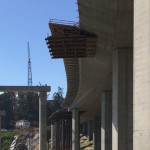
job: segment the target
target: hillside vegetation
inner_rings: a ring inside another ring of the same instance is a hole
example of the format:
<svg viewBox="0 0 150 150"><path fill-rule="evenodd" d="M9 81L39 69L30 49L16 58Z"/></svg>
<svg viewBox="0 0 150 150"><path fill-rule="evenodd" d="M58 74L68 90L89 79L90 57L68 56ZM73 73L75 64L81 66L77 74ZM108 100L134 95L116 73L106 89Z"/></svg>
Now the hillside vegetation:
<svg viewBox="0 0 150 150"><path fill-rule="evenodd" d="M1 134L1 141L2 141L1 145L1 149L4 150L9 150L10 145L13 140L14 136L18 134L16 131L2 131Z"/></svg>

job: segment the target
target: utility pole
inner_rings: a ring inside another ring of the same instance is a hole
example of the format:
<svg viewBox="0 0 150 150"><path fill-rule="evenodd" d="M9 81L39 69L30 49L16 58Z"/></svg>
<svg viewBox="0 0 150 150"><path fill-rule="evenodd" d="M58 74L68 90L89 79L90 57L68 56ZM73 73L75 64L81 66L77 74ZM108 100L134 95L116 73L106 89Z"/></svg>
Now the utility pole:
<svg viewBox="0 0 150 150"><path fill-rule="evenodd" d="M0 150L1 148L1 117L6 115L5 111L0 111Z"/></svg>
<svg viewBox="0 0 150 150"><path fill-rule="evenodd" d="M32 76L31 63L30 52L29 41L28 44L28 86L32 86Z"/></svg>

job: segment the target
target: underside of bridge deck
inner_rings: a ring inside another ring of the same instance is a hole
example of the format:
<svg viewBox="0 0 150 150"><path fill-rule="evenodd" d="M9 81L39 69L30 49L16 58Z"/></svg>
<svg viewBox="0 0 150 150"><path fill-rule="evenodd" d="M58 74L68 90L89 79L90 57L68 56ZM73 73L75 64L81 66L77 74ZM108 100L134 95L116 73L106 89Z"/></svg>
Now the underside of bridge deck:
<svg viewBox="0 0 150 150"><path fill-rule="evenodd" d="M127 0L128 1L118 0L120 1L114 0L109 0L105 1L99 0L92 1L88 0L78 0L79 17L80 19L79 23L80 29L96 35L97 37L97 45L95 53L95 57L88 58L90 57L83 58L73 59L64 59L65 64L66 68L67 77L74 73L74 67L76 67L77 75L73 77L72 81L75 80L77 84L73 84L70 82L68 82L68 90L66 100L62 106L70 109L74 108L78 108L86 112L81 117L81 121L84 121L94 117L95 116L100 116L101 94L103 91L112 89L112 50L122 47L133 47L133 1ZM70 93L71 90L74 94ZM70 64L70 67L66 66ZM76 65L72 65L70 63L74 64ZM73 62L77 62L76 64Z"/></svg>

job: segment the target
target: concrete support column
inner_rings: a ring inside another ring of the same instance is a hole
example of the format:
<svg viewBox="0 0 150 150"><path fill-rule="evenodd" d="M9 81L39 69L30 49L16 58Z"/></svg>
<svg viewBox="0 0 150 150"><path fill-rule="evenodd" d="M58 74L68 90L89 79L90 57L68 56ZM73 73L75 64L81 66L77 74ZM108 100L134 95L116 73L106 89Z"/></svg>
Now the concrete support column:
<svg viewBox="0 0 150 150"><path fill-rule="evenodd" d="M65 119L62 119L62 123L61 130L62 133L61 138L61 145L63 150L65 149L65 144L66 140L65 135L66 137L65 126Z"/></svg>
<svg viewBox="0 0 150 150"><path fill-rule="evenodd" d="M90 142L93 138L93 122L94 121L90 120L88 122L88 141Z"/></svg>
<svg viewBox="0 0 150 150"><path fill-rule="evenodd" d="M79 142L79 114L78 109L74 108L72 111L72 150L79 150L80 145Z"/></svg>
<svg viewBox="0 0 150 150"><path fill-rule="evenodd" d="M51 150L54 150L55 148L55 125L51 125Z"/></svg>
<svg viewBox="0 0 150 150"><path fill-rule="evenodd" d="M56 132L56 139L55 137L56 143L55 142L56 146L55 144L57 150L58 149L60 148L60 139L59 141L60 137L60 133L59 126L58 122L55 122Z"/></svg>
<svg viewBox="0 0 150 150"><path fill-rule="evenodd" d="M133 125L133 79L133 53L132 48L119 48L113 52L113 72L112 87L113 91L112 96L113 94L112 101L112 149L115 150L132 150L133 146L133 139L132 135Z"/></svg>
<svg viewBox="0 0 150 150"><path fill-rule="evenodd" d="M100 150L101 148L101 121L100 117L95 117L93 121L93 150Z"/></svg>
<svg viewBox="0 0 150 150"><path fill-rule="evenodd" d="M47 108L46 103L47 105L46 100L46 92L40 92L39 105L39 150L46 150L47 148L47 143L46 145L47 139Z"/></svg>
<svg viewBox="0 0 150 150"><path fill-rule="evenodd" d="M138 0L134 0L134 96L133 109L134 111L133 116L134 120L133 131L134 135L133 136L133 150L150 150L150 0L145 0L144 3L142 1Z"/></svg>
<svg viewBox="0 0 150 150"><path fill-rule="evenodd" d="M87 135L87 123L83 123L83 133L86 137Z"/></svg>
<svg viewBox="0 0 150 150"><path fill-rule="evenodd" d="M101 106L101 150L111 150L112 148L112 92L110 91L106 91L102 93Z"/></svg>

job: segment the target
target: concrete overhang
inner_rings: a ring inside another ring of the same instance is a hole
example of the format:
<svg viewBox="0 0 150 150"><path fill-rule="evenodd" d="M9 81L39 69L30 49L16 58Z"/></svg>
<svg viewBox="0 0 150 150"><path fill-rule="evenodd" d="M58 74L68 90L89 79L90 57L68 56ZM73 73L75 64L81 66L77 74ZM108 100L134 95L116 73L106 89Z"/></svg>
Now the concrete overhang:
<svg viewBox="0 0 150 150"><path fill-rule="evenodd" d="M112 50L121 47L132 47L133 41L133 37L132 33L133 27L132 28L133 22L129 22L132 20L132 16L133 12L132 5L133 2L127 2L119 0L117 4L117 0L109 0L105 1L99 0L94 1L88 0L78 0L79 13L80 23L80 28L86 31L97 35L97 45L96 50L95 57L91 58L80 58L76 60L72 59L72 62L76 61L75 69L69 69L75 67L68 61L64 60L66 70L68 85L67 93L66 98L62 106L69 109L75 108L79 108L81 110L86 111L81 118L82 122L95 116L100 116L101 94L103 91L112 89ZM71 65L68 69L67 65ZM71 80L68 80L70 76Z"/></svg>

